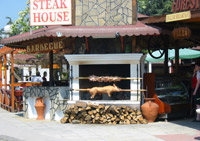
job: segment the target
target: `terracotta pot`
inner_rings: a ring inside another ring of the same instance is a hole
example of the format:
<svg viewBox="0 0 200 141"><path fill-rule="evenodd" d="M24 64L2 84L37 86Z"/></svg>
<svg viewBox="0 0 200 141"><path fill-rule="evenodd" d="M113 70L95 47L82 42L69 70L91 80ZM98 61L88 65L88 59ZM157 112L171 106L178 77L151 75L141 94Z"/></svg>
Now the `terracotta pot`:
<svg viewBox="0 0 200 141"><path fill-rule="evenodd" d="M145 98L145 100L144 98L145 102L141 107L142 112L144 117L147 119L148 123L154 122L158 115L159 106L154 101L156 100L153 98Z"/></svg>
<svg viewBox="0 0 200 141"><path fill-rule="evenodd" d="M38 118L37 116L37 120L44 120L44 115L45 105L42 97L38 97L37 99L36 97L36 102L35 107L37 112Z"/></svg>

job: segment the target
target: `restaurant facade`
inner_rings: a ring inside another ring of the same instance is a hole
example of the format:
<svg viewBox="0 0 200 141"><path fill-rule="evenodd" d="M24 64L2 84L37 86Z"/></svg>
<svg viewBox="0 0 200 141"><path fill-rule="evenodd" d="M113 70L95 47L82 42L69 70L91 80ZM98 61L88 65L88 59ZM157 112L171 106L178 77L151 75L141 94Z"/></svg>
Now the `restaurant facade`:
<svg viewBox="0 0 200 141"><path fill-rule="evenodd" d="M137 7L137 0L131 0L114 1L106 0L86 0L82 1L78 0L64 1L59 2L55 0L54 3L41 3L41 1L30 1L30 9L32 9L33 14L30 11L30 23L33 26L42 24L37 22L39 21L46 26L43 28L3 39L1 43L8 47L15 49L16 48L26 49L27 53L49 53L50 81L45 85L26 87L23 88L23 104L24 116L28 118L36 118L37 114L34 106L36 97L43 97L45 105L45 119L52 120L59 120L62 118L67 106L75 103L78 101L91 102L100 104L117 105L125 105L140 108L143 98L143 77L144 71L143 64L144 56L141 50L147 48L149 38L160 35L162 31L161 28L144 24L138 20ZM64 54L63 57L68 61L69 76L62 86L55 82L53 65L53 57L57 54ZM91 97L90 89L96 87L114 86L115 85L122 90L114 93L110 96L106 94L98 95ZM52 22L58 22L55 26ZM64 12L58 11L63 8ZM49 11L54 10L54 12L44 12ZM39 11L41 13L33 13ZM56 19L52 19L54 16Z"/></svg>

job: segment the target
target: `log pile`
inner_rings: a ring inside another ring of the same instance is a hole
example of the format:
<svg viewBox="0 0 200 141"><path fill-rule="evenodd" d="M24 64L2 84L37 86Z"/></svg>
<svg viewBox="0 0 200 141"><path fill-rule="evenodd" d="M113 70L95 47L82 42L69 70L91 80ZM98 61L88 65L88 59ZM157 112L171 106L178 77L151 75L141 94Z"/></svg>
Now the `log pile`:
<svg viewBox="0 0 200 141"><path fill-rule="evenodd" d="M61 120L61 123L71 123L75 124L79 123L84 124L146 124L147 122L147 120L143 118L141 111L136 108L133 109L129 107L122 105L124 106L106 105L99 105L88 103L89 104L79 103L77 104L75 104L68 107L64 114L64 116Z"/></svg>

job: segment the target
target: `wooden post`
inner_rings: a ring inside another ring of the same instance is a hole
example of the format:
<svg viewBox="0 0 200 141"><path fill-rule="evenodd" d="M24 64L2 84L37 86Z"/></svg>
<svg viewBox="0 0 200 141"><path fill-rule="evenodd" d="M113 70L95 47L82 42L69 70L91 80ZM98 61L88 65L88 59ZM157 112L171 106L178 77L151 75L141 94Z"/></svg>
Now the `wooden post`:
<svg viewBox="0 0 200 141"><path fill-rule="evenodd" d="M165 55L164 66L164 70L165 74L168 74L169 73L168 62L168 48L166 48L164 49Z"/></svg>
<svg viewBox="0 0 200 141"><path fill-rule="evenodd" d="M132 52L135 53L136 53L136 36L133 36L132 39Z"/></svg>
<svg viewBox="0 0 200 141"><path fill-rule="evenodd" d="M15 101L14 92L14 61L13 52L11 52L11 95L12 93L11 97L11 101L12 99L11 104L12 108L12 112L14 112L14 107L15 109L14 104L14 99Z"/></svg>
<svg viewBox="0 0 200 141"><path fill-rule="evenodd" d="M53 86L54 81L53 76L53 51L50 51L49 53L49 57L50 63L49 65L50 73L49 77L50 75L50 81L49 85L52 86Z"/></svg>
<svg viewBox="0 0 200 141"><path fill-rule="evenodd" d="M132 0L132 24L136 24L137 20L137 0Z"/></svg>
<svg viewBox="0 0 200 141"><path fill-rule="evenodd" d="M164 66L164 70L165 74L168 74L169 73L169 69L168 62L169 61L168 58L169 54L168 56L168 50L169 46L168 48L169 44L169 37L164 38L165 41L164 42L164 54L165 52L164 56L165 54Z"/></svg>
<svg viewBox="0 0 200 141"><path fill-rule="evenodd" d="M88 40L86 36L85 39L87 50L88 55L89 53L89 49Z"/></svg>
<svg viewBox="0 0 200 141"><path fill-rule="evenodd" d="M2 57L0 57L0 88L2 88Z"/></svg>
<svg viewBox="0 0 200 141"><path fill-rule="evenodd" d="M72 0L72 25L75 26L76 22L75 23L76 19L76 15L75 17L76 13L76 0Z"/></svg>
<svg viewBox="0 0 200 141"><path fill-rule="evenodd" d="M178 71L179 65L179 48L177 46L175 49L175 73L178 74L179 70Z"/></svg>
<svg viewBox="0 0 200 141"><path fill-rule="evenodd" d="M5 76L4 74L5 80L5 84L4 87L5 85L5 90L7 90L7 58L5 53L4 55L4 72Z"/></svg>
<svg viewBox="0 0 200 141"><path fill-rule="evenodd" d="M121 36L121 52L124 53L124 49L123 40L123 36Z"/></svg>
<svg viewBox="0 0 200 141"><path fill-rule="evenodd" d="M155 74L153 73L145 73L144 76L143 80L144 78L143 85L144 89L148 90L145 92L145 97L148 98L152 98L154 96L155 92Z"/></svg>

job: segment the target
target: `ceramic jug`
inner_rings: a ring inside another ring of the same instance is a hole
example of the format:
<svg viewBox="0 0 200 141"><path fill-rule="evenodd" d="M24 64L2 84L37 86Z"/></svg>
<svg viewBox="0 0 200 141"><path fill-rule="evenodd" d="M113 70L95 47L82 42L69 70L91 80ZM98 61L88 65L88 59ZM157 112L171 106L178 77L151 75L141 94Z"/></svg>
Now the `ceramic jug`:
<svg viewBox="0 0 200 141"><path fill-rule="evenodd" d="M145 102L141 107L142 112L143 116L147 119L148 123L154 122L158 115L159 106L153 101L156 99L152 98L145 98Z"/></svg>
<svg viewBox="0 0 200 141"><path fill-rule="evenodd" d="M36 97L35 109L36 107L37 115L38 115L37 120L44 120L44 115L45 105L42 97L38 97L37 99Z"/></svg>

